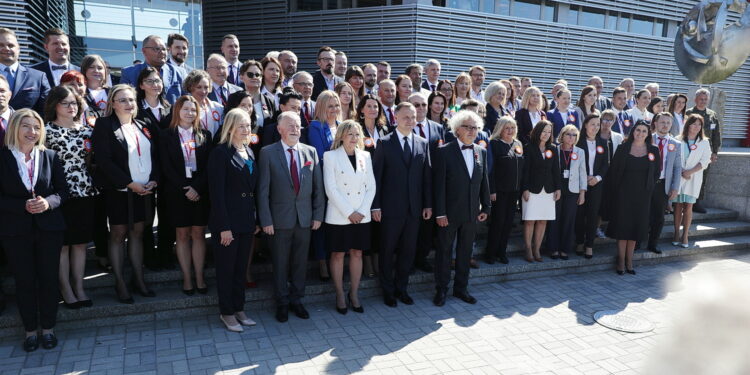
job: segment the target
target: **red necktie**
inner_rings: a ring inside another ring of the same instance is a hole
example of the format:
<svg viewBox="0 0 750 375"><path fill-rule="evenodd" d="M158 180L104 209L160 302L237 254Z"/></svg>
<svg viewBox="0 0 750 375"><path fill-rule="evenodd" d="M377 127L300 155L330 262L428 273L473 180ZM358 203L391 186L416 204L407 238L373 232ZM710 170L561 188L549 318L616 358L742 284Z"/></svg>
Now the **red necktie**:
<svg viewBox="0 0 750 375"><path fill-rule="evenodd" d="M660 172L661 172L663 168L664 148L664 141L665 139L661 137L657 137L659 138L659 147L660 155L659 159L660 165L659 163L660 168Z"/></svg>
<svg viewBox="0 0 750 375"><path fill-rule="evenodd" d="M290 173L292 180L296 196L299 192L300 188L300 184L297 166L295 158L294 149L290 148L287 150L290 154Z"/></svg>
<svg viewBox="0 0 750 375"><path fill-rule="evenodd" d="M423 125L422 123L418 123L419 130L419 134L421 137L426 139L426 136L423 130Z"/></svg>
<svg viewBox="0 0 750 375"><path fill-rule="evenodd" d="M390 124L395 127L395 122L392 111L390 108L387 108L388 112L389 120Z"/></svg>
<svg viewBox="0 0 750 375"><path fill-rule="evenodd" d="M308 102L305 102L304 105L304 112L303 114L305 118L308 123L308 125L311 121L309 110L309 106Z"/></svg>

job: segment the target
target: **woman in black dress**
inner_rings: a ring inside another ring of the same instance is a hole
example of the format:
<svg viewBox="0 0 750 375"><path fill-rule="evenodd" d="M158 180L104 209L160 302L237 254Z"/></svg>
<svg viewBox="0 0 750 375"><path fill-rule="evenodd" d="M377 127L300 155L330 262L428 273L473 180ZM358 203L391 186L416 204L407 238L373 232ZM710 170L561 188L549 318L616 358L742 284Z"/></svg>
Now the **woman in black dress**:
<svg viewBox="0 0 750 375"><path fill-rule="evenodd" d="M618 261L616 270L619 275L624 274L624 269L631 274L636 274L631 263L636 242L641 240L648 236L649 224L649 210L651 198L655 183L660 173L658 162L659 158L659 149L652 145L650 127L645 121L641 120L636 123L625 142L618 148L614 156L605 181L605 195L612 208L607 211L610 215L610 222L607 228L607 235L617 240L618 250Z"/></svg>
<svg viewBox="0 0 750 375"><path fill-rule="evenodd" d="M206 249L205 230L208 220L209 203L208 198L207 162L212 143L210 131L201 128L198 102L192 96L182 96L175 102L172 120L169 128L164 130L160 138L161 165L164 178L163 193L165 212L171 216L170 222L176 227L176 253L183 275L183 292L187 295L192 295L195 290L191 281L191 263L195 272L196 286L199 293L206 294L207 289L203 274Z"/></svg>

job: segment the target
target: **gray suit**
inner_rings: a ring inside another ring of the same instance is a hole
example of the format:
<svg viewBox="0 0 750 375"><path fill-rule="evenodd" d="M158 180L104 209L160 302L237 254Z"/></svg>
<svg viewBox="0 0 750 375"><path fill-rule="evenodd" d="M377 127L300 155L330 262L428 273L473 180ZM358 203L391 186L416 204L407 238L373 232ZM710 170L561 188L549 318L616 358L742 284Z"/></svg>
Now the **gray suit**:
<svg viewBox="0 0 750 375"><path fill-rule="evenodd" d="M298 143L297 161L299 177L299 194L295 193L294 187L287 158L287 152L280 141L262 148L259 158L259 181L257 202L260 225L264 227L273 225L275 234L269 237L272 254L275 294L278 305L298 304L304 295L307 260L312 221L323 221L325 205L322 169L315 148Z"/></svg>
<svg viewBox="0 0 750 375"><path fill-rule="evenodd" d="M667 196L671 190L680 190L681 175L682 171L681 162L681 142L670 135L668 137L667 149L665 150L667 161L666 159L665 172L664 171L665 178L664 189ZM655 146L658 146L658 139L656 133L652 136L655 140Z"/></svg>

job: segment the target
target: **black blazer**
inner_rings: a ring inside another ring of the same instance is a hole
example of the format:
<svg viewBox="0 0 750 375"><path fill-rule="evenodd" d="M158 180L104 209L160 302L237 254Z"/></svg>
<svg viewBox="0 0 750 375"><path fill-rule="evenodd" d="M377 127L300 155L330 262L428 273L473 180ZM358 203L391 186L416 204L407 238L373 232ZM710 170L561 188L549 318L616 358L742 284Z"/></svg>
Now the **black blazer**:
<svg viewBox="0 0 750 375"><path fill-rule="evenodd" d="M369 133L368 129L364 126L364 122L360 122L363 124L362 127L365 139L365 150L372 154L376 151L376 146L373 135ZM389 130L384 126L379 126L375 125L375 130L378 134L378 140L384 137L389 134ZM373 142L368 145L367 137Z"/></svg>
<svg viewBox="0 0 750 375"><path fill-rule="evenodd" d="M529 111L523 108L515 112L515 119L517 124L518 132L518 139L525 145L530 142L530 134L534 126L531 122ZM542 120L547 120L546 115L544 111L540 111Z"/></svg>
<svg viewBox="0 0 750 375"><path fill-rule="evenodd" d="M252 162L253 169L251 172L244 161L238 154L233 146L229 144L219 144L211 151L208 163L208 185L211 202L209 221L209 228L213 236L218 237L222 231L232 230L233 234L242 233L253 233L256 226L256 209L255 196L258 179L258 167L255 156L250 148L246 147L249 158Z"/></svg>
<svg viewBox="0 0 750 375"><path fill-rule="evenodd" d="M103 117L105 112L102 108L101 110L98 105L92 96L89 89L86 89L86 94L84 98L83 98L87 105L90 110L96 113L96 117ZM104 89L107 95L108 96L110 88L109 87L105 87L102 89Z"/></svg>
<svg viewBox="0 0 750 375"><path fill-rule="evenodd" d="M170 104L165 101L162 105L163 107L160 111L160 116L161 120L157 120L157 119L149 108L145 108L141 105L138 110L136 118L137 119L160 131L161 130L168 129L172 118L172 109Z"/></svg>
<svg viewBox="0 0 750 375"><path fill-rule="evenodd" d="M128 149L126 139L122 130L120 122L117 116L115 114L97 119L92 136L92 145L94 153L94 157L97 167L93 177L96 185L106 189L124 189L132 182L128 160ZM160 178L160 166L158 158L158 129L137 119L133 123L150 139L151 169L149 180L159 182Z"/></svg>
<svg viewBox="0 0 750 375"><path fill-rule="evenodd" d="M438 148L436 152L433 171L435 208L433 212L433 217L447 216L449 223L454 224L469 222L476 222L480 212L489 214L491 206L490 202L489 183L487 163L487 150L473 143L474 165L472 176L470 177L462 154L457 141L452 141Z"/></svg>
<svg viewBox="0 0 750 375"><path fill-rule="evenodd" d="M33 229L36 228L47 231L61 231L65 229L65 222L59 206L39 214L31 214L25 210L26 201L32 198L31 194L26 188L19 173L17 162L9 148L1 148L0 153L0 224L0 236L14 236L31 234ZM35 194L46 198L53 195L58 195L62 204L68 197L68 188L62 164L55 152L50 149L39 153L38 177L34 189Z"/></svg>
<svg viewBox="0 0 750 375"><path fill-rule="evenodd" d="M523 146L520 141L516 140L510 145L499 139L489 141L489 154L492 159L492 167L489 172L489 184L490 194L494 194L498 192L504 193L521 191L521 185L525 162Z"/></svg>
<svg viewBox="0 0 750 375"><path fill-rule="evenodd" d="M185 165L183 153L183 147L177 127L163 130L159 137L160 149L161 174L163 177L163 186L183 192L183 187L190 186L194 189L202 196L208 195L208 160L213 143L211 138L211 134L208 130L200 129L204 141L193 151L195 154L197 167L196 171L192 172L192 180L189 185L185 172Z"/></svg>
<svg viewBox="0 0 750 375"><path fill-rule="evenodd" d="M579 139L577 147L583 149L586 160L585 159L586 170L588 175L599 176L603 179L606 175L609 167L609 159L608 150L609 148L607 142L598 136L596 138L596 143L597 151L595 155L593 172L589 170L589 155L588 144L584 136Z"/></svg>
<svg viewBox="0 0 750 375"><path fill-rule="evenodd" d="M499 113L491 104L487 103L486 106L486 114L484 126L483 130L491 136L493 132L499 118L508 114L507 110L501 106Z"/></svg>
<svg viewBox="0 0 750 375"><path fill-rule="evenodd" d="M602 199L602 211L604 220L609 220L615 206L615 197L617 197L617 192L624 184L624 172L627 161L627 157L630 153L632 143L628 142L624 142L617 148L610 164L606 178L604 178L604 190L603 195L611 199ZM651 144L647 144L647 152L656 155L655 160L649 164L645 189L652 191L661 172L658 163L659 148Z"/></svg>
<svg viewBox="0 0 750 375"><path fill-rule="evenodd" d="M446 143L446 128L435 122L429 119L425 119L429 128L429 139L428 139L430 154L433 155L437 148L445 143ZM415 130L418 135L419 130L415 125Z"/></svg>
<svg viewBox="0 0 750 375"><path fill-rule="evenodd" d="M322 92L329 89L326 83L325 78L320 70L317 70L313 75L313 86L314 84L313 91L311 97L313 101L317 100L318 95ZM339 77L334 75L334 86L343 80Z"/></svg>
<svg viewBox="0 0 750 375"><path fill-rule="evenodd" d="M540 152L538 145L525 144L524 148L525 162L524 166L521 190L524 191L528 190L532 193L537 194L541 192L543 187L548 194L561 189L561 174L556 147L552 145L546 147L545 156Z"/></svg>
<svg viewBox="0 0 750 375"><path fill-rule="evenodd" d="M432 176L429 151L427 141L418 136L413 136L412 159L408 166L403 157L403 150L399 138L400 134L396 131L384 136L378 140L373 159L373 166L376 183L376 192L371 209L381 209L383 217L390 218L416 217L421 218L423 208L432 208Z"/></svg>
<svg viewBox="0 0 750 375"><path fill-rule="evenodd" d="M220 103L224 106L226 106L226 102L222 100L216 91L212 86L212 90L208 95L209 100L214 101ZM243 89L243 88L228 82L227 81L228 91L226 99L233 93L244 90Z"/></svg>

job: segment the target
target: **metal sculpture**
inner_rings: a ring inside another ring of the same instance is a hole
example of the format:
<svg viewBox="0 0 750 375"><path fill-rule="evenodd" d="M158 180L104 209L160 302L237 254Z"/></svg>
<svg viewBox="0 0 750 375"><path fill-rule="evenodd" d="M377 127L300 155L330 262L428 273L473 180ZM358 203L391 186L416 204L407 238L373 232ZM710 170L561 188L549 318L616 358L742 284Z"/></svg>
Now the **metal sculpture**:
<svg viewBox="0 0 750 375"><path fill-rule="evenodd" d="M735 73L746 60L750 54L750 7L747 6L750 0L702 0L689 11L685 17L676 36L674 46L676 62L683 75L693 82L701 84L712 84L723 80ZM727 25L728 11L741 12L741 17L737 22Z"/></svg>

